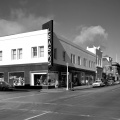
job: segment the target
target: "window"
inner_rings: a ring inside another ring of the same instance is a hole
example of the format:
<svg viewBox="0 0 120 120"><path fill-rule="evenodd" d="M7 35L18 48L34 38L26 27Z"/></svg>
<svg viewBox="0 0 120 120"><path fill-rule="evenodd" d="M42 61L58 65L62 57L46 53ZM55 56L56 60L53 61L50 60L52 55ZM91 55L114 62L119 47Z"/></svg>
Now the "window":
<svg viewBox="0 0 120 120"><path fill-rule="evenodd" d="M9 82L11 85L18 86L24 86L25 85L25 81L24 72L11 72L7 75L9 75Z"/></svg>
<svg viewBox="0 0 120 120"><path fill-rule="evenodd" d="M12 60L15 60L16 58L16 49L12 49Z"/></svg>
<svg viewBox="0 0 120 120"><path fill-rule="evenodd" d="M44 46L39 46L39 57L44 57Z"/></svg>
<svg viewBox="0 0 120 120"><path fill-rule="evenodd" d="M87 59L85 57L83 60L83 64L86 68L87 64Z"/></svg>
<svg viewBox="0 0 120 120"><path fill-rule="evenodd" d="M32 57L35 58L37 57L37 47L32 47Z"/></svg>
<svg viewBox="0 0 120 120"><path fill-rule="evenodd" d="M0 61L2 61L2 51L0 51Z"/></svg>
<svg viewBox="0 0 120 120"><path fill-rule="evenodd" d="M54 48L54 59L57 59L57 48Z"/></svg>
<svg viewBox="0 0 120 120"><path fill-rule="evenodd" d="M78 65L81 65L81 58L82 57L78 56Z"/></svg>
<svg viewBox="0 0 120 120"><path fill-rule="evenodd" d="M91 67L93 68L93 60L91 63Z"/></svg>
<svg viewBox="0 0 120 120"><path fill-rule="evenodd" d="M71 63L75 63L74 64L76 63L75 55L73 54L71 54Z"/></svg>
<svg viewBox="0 0 120 120"><path fill-rule="evenodd" d="M0 73L0 81L4 81L4 73Z"/></svg>
<svg viewBox="0 0 120 120"><path fill-rule="evenodd" d="M94 69L96 67L96 63L94 61Z"/></svg>
<svg viewBox="0 0 120 120"><path fill-rule="evenodd" d="M18 59L22 59L22 48L21 48L17 50L18 54Z"/></svg>
<svg viewBox="0 0 120 120"><path fill-rule="evenodd" d="M89 59L89 68L91 68L91 61Z"/></svg>
<svg viewBox="0 0 120 120"><path fill-rule="evenodd" d="M65 61L66 56L66 52L64 50L63 52L63 61Z"/></svg>

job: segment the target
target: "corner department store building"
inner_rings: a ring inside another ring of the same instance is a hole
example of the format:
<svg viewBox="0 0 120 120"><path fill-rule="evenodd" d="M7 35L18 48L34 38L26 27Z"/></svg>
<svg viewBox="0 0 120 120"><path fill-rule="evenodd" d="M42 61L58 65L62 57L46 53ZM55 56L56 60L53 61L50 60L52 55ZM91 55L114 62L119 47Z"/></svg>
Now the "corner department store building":
<svg viewBox="0 0 120 120"><path fill-rule="evenodd" d="M92 53L78 46L67 40L62 39L56 35L53 31L53 20L52 20L42 25L42 30L19 34L2 37L0 37L0 79L8 82L17 86L48 86L54 86L55 80L58 79L61 86L65 86L66 85L67 73L66 75L67 68L66 64L68 63L69 79L73 81L75 86L76 85L85 85L86 83L86 78L91 83L94 81L96 68L95 66L96 56Z"/></svg>

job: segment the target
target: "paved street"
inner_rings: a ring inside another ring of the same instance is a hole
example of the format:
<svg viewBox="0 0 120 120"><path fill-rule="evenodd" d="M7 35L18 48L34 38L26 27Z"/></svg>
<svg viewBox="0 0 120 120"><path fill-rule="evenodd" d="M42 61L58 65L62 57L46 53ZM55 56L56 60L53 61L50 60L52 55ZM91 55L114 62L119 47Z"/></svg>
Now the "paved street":
<svg viewBox="0 0 120 120"><path fill-rule="evenodd" d="M120 120L120 85L116 85L112 86L99 88L79 89L74 90L76 91L71 91L59 90L56 92L55 90L43 91L36 90L34 91L14 91L0 92L0 120Z"/></svg>

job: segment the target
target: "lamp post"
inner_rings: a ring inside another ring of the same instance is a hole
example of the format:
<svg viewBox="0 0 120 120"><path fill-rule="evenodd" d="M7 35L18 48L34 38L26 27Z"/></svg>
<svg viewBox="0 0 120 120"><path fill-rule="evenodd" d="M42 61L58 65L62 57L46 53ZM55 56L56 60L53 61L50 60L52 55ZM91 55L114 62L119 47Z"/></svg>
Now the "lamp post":
<svg viewBox="0 0 120 120"><path fill-rule="evenodd" d="M67 67L67 86L66 90L68 90L68 63L66 63Z"/></svg>

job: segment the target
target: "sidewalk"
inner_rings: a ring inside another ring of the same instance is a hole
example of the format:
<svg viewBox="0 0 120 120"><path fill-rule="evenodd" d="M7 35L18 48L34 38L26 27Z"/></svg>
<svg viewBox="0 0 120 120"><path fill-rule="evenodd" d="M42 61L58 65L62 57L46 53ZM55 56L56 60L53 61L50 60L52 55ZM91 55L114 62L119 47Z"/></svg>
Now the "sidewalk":
<svg viewBox="0 0 120 120"><path fill-rule="evenodd" d="M67 91L66 89L67 88L54 88L52 89L41 89L40 92L60 92ZM85 86L77 86L72 89L72 91L80 90L88 89L92 88L92 85L89 85ZM68 91L71 91L70 88Z"/></svg>
<svg viewBox="0 0 120 120"><path fill-rule="evenodd" d="M61 88L57 88L45 89L16 89L13 91L24 92L29 92L33 91L40 92L49 92L47 93L52 92L58 92L71 91L83 90L92 88L92 85L86 85L88 86L85 85L83 86L76 86L71 90L72 89L66 90L66 88L65 87Z"/></svg>

